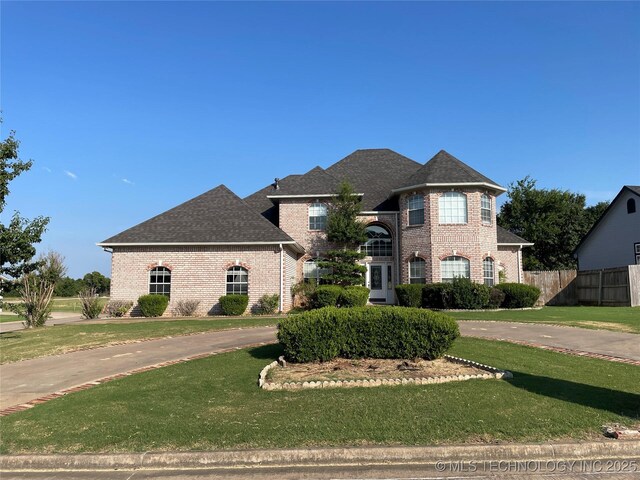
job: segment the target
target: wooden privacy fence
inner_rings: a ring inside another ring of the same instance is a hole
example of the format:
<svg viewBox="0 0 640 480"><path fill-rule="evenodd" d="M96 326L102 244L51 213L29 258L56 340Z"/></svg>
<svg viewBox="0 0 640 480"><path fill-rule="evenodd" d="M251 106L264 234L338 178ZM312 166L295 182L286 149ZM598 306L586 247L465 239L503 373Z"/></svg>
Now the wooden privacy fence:
<svg viewBox="0 0 640 480"><path fill-rule="evenodd" d="M541 291L541 295L536 305L574 305L578 304L612 306L640 306L640 265L628 265L630 266L599 270L577 271L573 270L551 271L534 271L524 272L524 283L538 287Z"/></svg>

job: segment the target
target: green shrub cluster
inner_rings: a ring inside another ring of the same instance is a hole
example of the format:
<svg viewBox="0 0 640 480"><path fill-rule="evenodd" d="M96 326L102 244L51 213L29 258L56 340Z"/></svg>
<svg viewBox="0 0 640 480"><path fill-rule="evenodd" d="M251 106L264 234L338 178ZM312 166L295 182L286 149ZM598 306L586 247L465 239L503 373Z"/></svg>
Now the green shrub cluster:
<svg viewBox="0 0 640 480"><path fill-rule="evenodd" d="M505 297L502 303L503 308L526 308L533 307L541 293L540 289L534 286L516 283L505 283L497 285L497 288L505 294Z"/></svg>
<svg viewBox="0 0 640 480"><path fill-rule="evenodd" d="M166 295L151 294L145 295L138 298L138 306L142 315L145 317L158 317L163 315L169 303L169 299Z"/></svg>
<svg viewBox="0 0 640 480"><path fill-rule="evenodd" d="M274 295L265 294L258 300L257 304L254 309L255 313L264 315L273 314L278 310L280 297L279 294L272 294Z"/></svg>
<svg viewBox="0 0 640 480"><path fill-rule="evenodd" d="M298 362L328 361L339 356L346 358L418 358L433 359L441 357L459 335L458 326L454 319L443 314L422 309L403 307L360 307L344 309L333 307L328 307L290 316L278 325L278 339L283 347L285 356L289 361Z"/></svg>
<svg viewBox="0 0 640 480"><path fill-rule="evenodd" d="M236 316L244 314L247 308L249 299L248 295L234 294L232 295L225 295L220 297L219 300L223 314L230 316Z"/></svg>
<svg viewBox="0 0 640 480"><path fill-rule="evenodd" d="M311 307L317 309L327 307L362 307L367 304L369 296L369 289L362 286L351 286L343 287L335 285L321 285L316 288L312 296Z"/></svg>
<svg viewBox="0 0 640 480"><path fill-rule="evenodd" d="M422 306L422 299L424 284L402 284L395 287L396 294L399 306L411 307L416 308Z"/></svg>

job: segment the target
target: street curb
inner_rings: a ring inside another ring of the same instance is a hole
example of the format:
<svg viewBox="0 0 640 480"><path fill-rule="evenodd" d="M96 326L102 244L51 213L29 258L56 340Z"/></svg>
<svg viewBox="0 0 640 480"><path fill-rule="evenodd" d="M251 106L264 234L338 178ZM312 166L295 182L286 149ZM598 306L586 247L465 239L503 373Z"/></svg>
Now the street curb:
<svg viewBox="0 0 640 480"><path fill-rule="evenodd" d="M640 458L640 441L613 441L604 440L596 442L549 444L460 445L413 447L394 446L253 450L236 450L205 452L153 452L129 454L21 455L10 455L0 456L0 471L111 470L137 470L235 468L294 466L355 465L432 464L445 461L501 461L525 459L530 460L584 460L591 459Z"/></svg>

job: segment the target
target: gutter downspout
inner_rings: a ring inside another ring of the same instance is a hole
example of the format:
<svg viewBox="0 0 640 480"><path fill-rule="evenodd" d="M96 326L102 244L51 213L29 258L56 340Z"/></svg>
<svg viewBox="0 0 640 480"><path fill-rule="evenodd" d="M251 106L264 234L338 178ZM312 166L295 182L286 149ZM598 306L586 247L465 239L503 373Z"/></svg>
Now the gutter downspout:
<svg viewBox="0 0 640 480"><path fill-rule="evenodd" d="M522 265L521 267L522 259L522 252L523 246L521 245L520 244L519 249L517 255L518 278L518 283L522 283Z"/></svg>
<svg viewBox="0 0 640 480"><path fill-rule="evenodd" d="M284 280L284 252L283 245L279 243L280 253L280 293L279 298L279 312L282 313L284 308Z"/></svg>

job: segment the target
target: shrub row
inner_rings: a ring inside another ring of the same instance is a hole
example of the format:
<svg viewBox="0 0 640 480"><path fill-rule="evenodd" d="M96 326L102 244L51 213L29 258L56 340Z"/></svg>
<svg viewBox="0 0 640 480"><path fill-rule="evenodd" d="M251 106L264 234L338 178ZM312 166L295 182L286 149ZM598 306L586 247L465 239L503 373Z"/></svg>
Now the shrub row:
<svg viewBox="0 0 640 480"><path fill-rule="evenodd" d="M364 307L346 308L326 307L291 316L278 324L278 339L283 347L285 356L289 361L296 362L328 361L339 356L346 358L418 358L433 359L441 357L459 335L458 326L454 319L441 313L414 308L400 307Z"/></svg>
<svg viewBox="0 0 640 480"><path fill-rule="evenodd" d="M463 278L457 278L451 283L415 284L396 285L396 295L401 306L441 309L473 309L496 308L525 308L534 306L540 294L540 290L536 287L524 284L504 283L492 288Z"/></svg>
<svg viewBox="0 0 640 480"><path fill-rule="evenodd" d="M321 285L316 288L312 296L311 303L312 308L335 307L363 307L367 304L369 296L369 289L362 286L353 286L343 287L335 285Z"/></svg>

